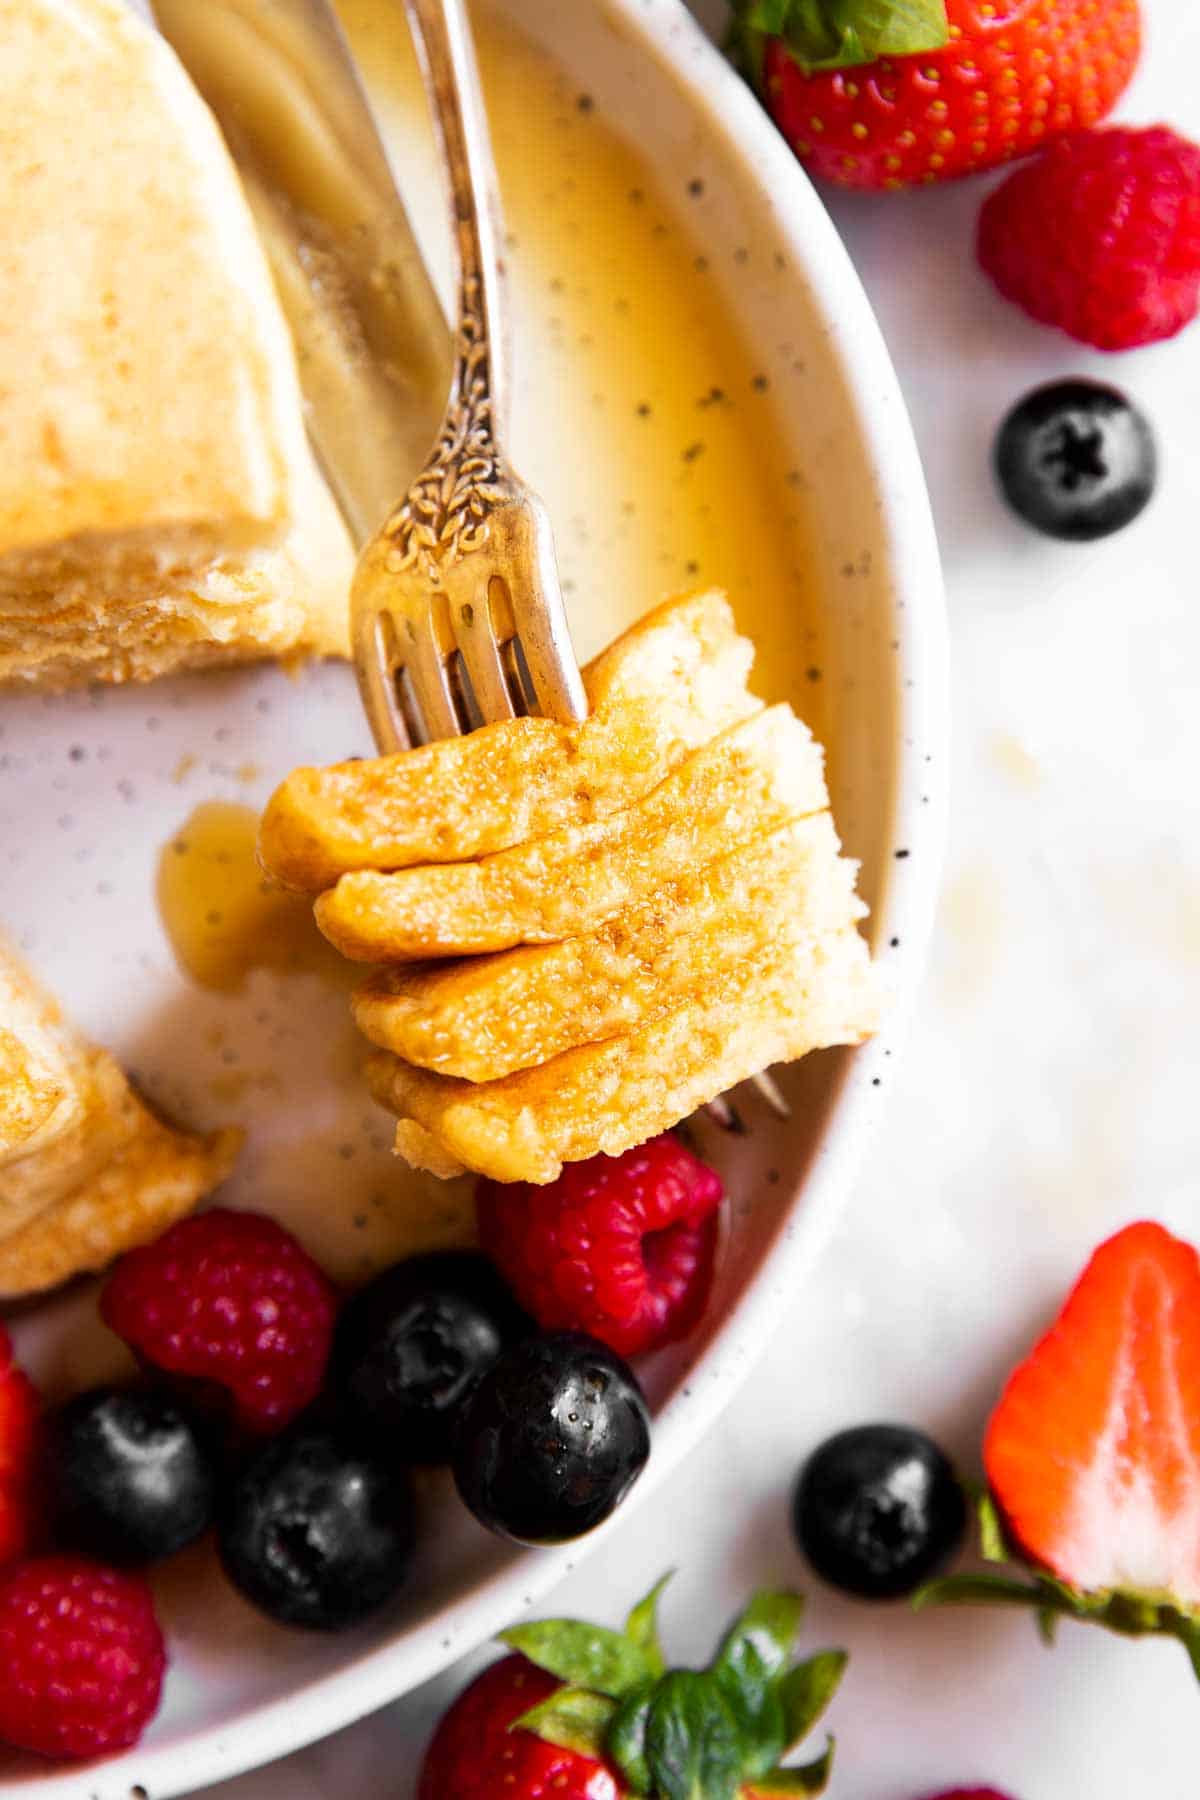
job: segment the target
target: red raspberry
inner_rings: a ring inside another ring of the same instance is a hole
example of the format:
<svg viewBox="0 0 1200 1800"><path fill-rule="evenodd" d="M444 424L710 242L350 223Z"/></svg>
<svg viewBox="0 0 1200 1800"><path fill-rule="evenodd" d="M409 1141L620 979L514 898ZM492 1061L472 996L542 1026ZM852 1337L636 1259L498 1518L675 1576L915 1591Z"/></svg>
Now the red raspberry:
<svg viewBox="0 0 1200 1800"><path fill-rule="evenodd" d="M949 1790L936 1796L931 1797L931 1800L1009 1800L1007 1796L992 1788L970 1788Z"/></svg>
<svg viewBox="0 0 1200 1800"><path fill-rule="evenodd" d="M81 1557L62 1555L31 1560L0 1576L0 1738L17 1747L51 1758L85 1758L134 1744L157 1711L167 1659L148 1584L138 1575L115 1571Z"/></svg>
<svg viewBox="0 0 1200 1800"><path fill-rule="evenodd" d="M526 1310L547 1330L580 1330L596 1337L624 1356L634 1355L686 1335L701 1317L711 1286L722 1187L717 1175L668 1133L613 1159L602 1154L568 1166L550 1185L479 1183L476 1202L481 1242Z"/></svg>
<svg viewBox="0 0 1200 1800"><path fill-rule="evenodd" d="M255 1433L280 1430L320 1392L328 1359L336 1310L335 1289L293 1236L275 1222L260 1215L220 1208L177 1222L154 1243L124 1256L108 1281L100 1301L103 1319L147 1365L228 1392L238 1423Z"/></svg>
<svg viewBox="0 0 1200 1800"><path fill-rule="evenodd" d="M572 1750L556 1747L526 1731L510 1731L511 1723L551 1694L563 1684L516 1654L491 1665L466 1689L441 1720L424 1760L417 1800L495 1800L502 1794L514 1800L619 1800L628 1791L605 1764Z"/></svg>
<svg viewBox="0 0 1200 1800"><path fill-rule="evenodd" d="M1016 170L986 199L980 216L977 248L980 263L1004 295L1039 320L1103 350L1123 350L1170 337L1195 317L1200 299L1200 148L1162 125L1145 129L1114 128L1073 134L1054 143L1040 157Z"/></svg>
<svg viewBox="0 0 1200 1800"><path fill-rule="evenodd" d="M39 1406L37 1393L26 1376L13 1364L11 1341L0 1325L0 1568L29 1549L34 1511L31 1484L36 1449L35 1440Z"/></svg>

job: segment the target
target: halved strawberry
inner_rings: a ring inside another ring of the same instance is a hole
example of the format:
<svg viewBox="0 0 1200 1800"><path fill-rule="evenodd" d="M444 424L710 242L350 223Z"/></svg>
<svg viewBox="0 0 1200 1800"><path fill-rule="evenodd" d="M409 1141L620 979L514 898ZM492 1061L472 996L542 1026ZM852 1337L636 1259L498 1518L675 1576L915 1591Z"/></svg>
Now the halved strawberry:
<svg viewBox="0 0 1200 1800"><path fill-rule="evenodd" d="M1200 1679L1200 1254L1156 1223L1140 1221L1098 1247L1055 1323L1011 1376L985 1433L984 1460L989 1486L979 1505L981 1552L987 1563L1024 1562L1024 1573L961 1573L932 1582L914 1597L914 1605L989 1603L1030 1607L1047 1642L1062 1617L1095 1623L1126 1636L1171 1635L1182 1641Z"/></svg>
<svg viewBox="0 0 1200 1800"><path fill-rule="evenodd" d="M24 1553L30 1544L33 1508L32 1487L38 1397L30 1381L13 1363L11 1341L0 1325L0 1567Z"/></svg>
<svg viewBox="0 0 1200 1800"><path fill-rule="evenodd" d="M1184 1609L1200 1608L1200 1255L1155 1223L1143 1222L1126 1228L1097 1249L1056 1323L1011 1377L987 1430L983 1457L989 1485L1011 1537L1025 1555L1077 1589L1167 1597Z"/></svg>

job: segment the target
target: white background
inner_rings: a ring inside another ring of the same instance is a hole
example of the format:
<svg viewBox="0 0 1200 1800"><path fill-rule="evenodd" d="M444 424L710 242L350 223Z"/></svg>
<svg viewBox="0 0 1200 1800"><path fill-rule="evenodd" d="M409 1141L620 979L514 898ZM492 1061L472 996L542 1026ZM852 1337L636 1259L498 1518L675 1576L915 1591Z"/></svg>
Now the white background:
<svg viewBox="0 0 1200 1800"><path fill-rule="evenodd" d="M983 185L971 182L943 192L831 201L884 325L916 423L941 535L950 599L956 726L951 847L937 942L910 1054L883 1134L815 1276L726 1419L661 1494L556 1594L550 1609L612 1619L668 1565L681 1568L665 1616L679 1659L699 1659L748 1586L776 1579L808 1586L810 1643L845 1643L853 1659L831 1722L839 1738L835 1800L908 1800L959 1783L992 1782L1022 1800L1195 1800L1200 1694L1177 1645L1134 1645L1069 1626L1048 1654L1025 1619L982 1612L928 1617L841 1602L810 1579L789 1542L786 1499L798 1462L831 1429L880 1415L921 1422L973 1467L986 1414L1005 1372L1045 1323L1093 1244L1117 1225L1144 1214L1200 1237L1200 1064L1193 1021L1200 1009L1200 706L1200 602L1195 543L1200 514L1200 327L1171 345L1115 359L1095 356L1025 321L992 294L972 266L971 237ZM1090 547L1057 546L1024 530L997 502L987 469L991 432L1008 405L1040 378L1098 372L1129 390L1146 409L1160 438L1164 477L1152 509L1122 536ZM213 1800L408 1800L430 1725L466 1672L462 1669L320 1746L212 1791ZM1168 120L1200 138L1200 11L1191 0L1148 0L1150 38L1144 70L1120 110L1133 121Z"/></svg>

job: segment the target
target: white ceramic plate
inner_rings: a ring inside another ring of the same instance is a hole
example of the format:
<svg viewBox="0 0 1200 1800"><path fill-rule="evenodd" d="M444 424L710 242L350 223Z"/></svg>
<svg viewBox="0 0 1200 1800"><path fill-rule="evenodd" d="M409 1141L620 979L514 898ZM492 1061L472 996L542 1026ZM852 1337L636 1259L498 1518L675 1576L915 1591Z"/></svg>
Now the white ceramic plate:
<svg viewBox="0 0 1200 1800"><path fill-rule="evenodd" d="M873 945L894 989L888 1029L862 1052L823 1054L784 1074L794 1116L785 1126L749 1100L745 1137L701 1129L734 1197L715 1302L700 1333L644 1371L657 1416L653 1461L628 1505L651 1505L656 1484L712 1425L820 1247L885 1095L930 922L942 839L947 727L944 628L935 543L917 455L893 373L864 295L824 210L780 138L677 0L503 0L620 132L636 139L658 167L703 183L704 203L692 227L770 386L768 459L803 489L806 578L821 620L823 695L833 730L832 797L844 841L862 863ZM264 977L235 999L194 990L175 971L153 903L154 860L196 798L261 798L285 768L367 747L347 671L321 669L297 686L271 668L57 701L7 700L0 708L0 914L83 1025L119 1050L162 1101L196 1117L239 1068L269 1057L287 1101L249 1082L238 1103L254 1125L251 1150L230 1193L296 1218L320 1252L334 1208L359 1193L368 1248L375 1225L360 1169L380 1167L380 1121L369 1117L346 1068L331 1072L328 1043L345 1043L344 999L314 981L289 992ZM423 1494L425 1551L403 1600L367 1631L332 1639L279 1631L255 1617L213 1576L207 1549L180 1557L158 1584L174 1661L163 1713L135 1752L82 1771L0 1763L2 1792L48 1800L160 1800L274 1758L337 1728L426 1678L524 1611L606 1533L560 1552L518 1553L476 1530L435 1479ZM113 1364L88 1291L18 1318L19 1346L52 1391L78 1387Z"/></svg>

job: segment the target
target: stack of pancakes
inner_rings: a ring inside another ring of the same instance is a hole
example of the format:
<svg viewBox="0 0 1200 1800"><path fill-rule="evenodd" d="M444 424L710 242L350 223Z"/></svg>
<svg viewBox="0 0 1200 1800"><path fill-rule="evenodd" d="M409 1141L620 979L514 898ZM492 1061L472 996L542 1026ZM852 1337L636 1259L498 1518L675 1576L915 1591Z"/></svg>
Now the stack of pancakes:
<svg viewBox="0 0 1200 1800"><path fill-rule="evenodd" d="M413 1164L447 1176L470 1168L502 1181L552 1181L566 1162L624 1150L671 1126L755 1071L828 1045L857 1043L875 1026L877 989L858 921L854 865L840 856L818 746L788 706L765 707L746 688L753 648L737 634L725 597L713 592L666 603L625 634L583 672L592 711L581 726L517 719L387 758L296 771L275 794L262 821L261 857L279 881L316 893L320 929L348 958L380 965L355 996L355 1018L377 1049L367 1067L372 1092L398 1117L396 1148Z"/></svg>
<svg viewBox="0 0 1200 1800"><path fill-rule="evenodd" d="M48 1288L78 1273L101 1268L125 1250L157 1237L172 1221L186 1213L230 1172L242 1136L230 1130L205 1138L178 1131L156 1117L135 1093L115 1059L77 1034L9 948L0 939L0 1300Z"/></svg>

